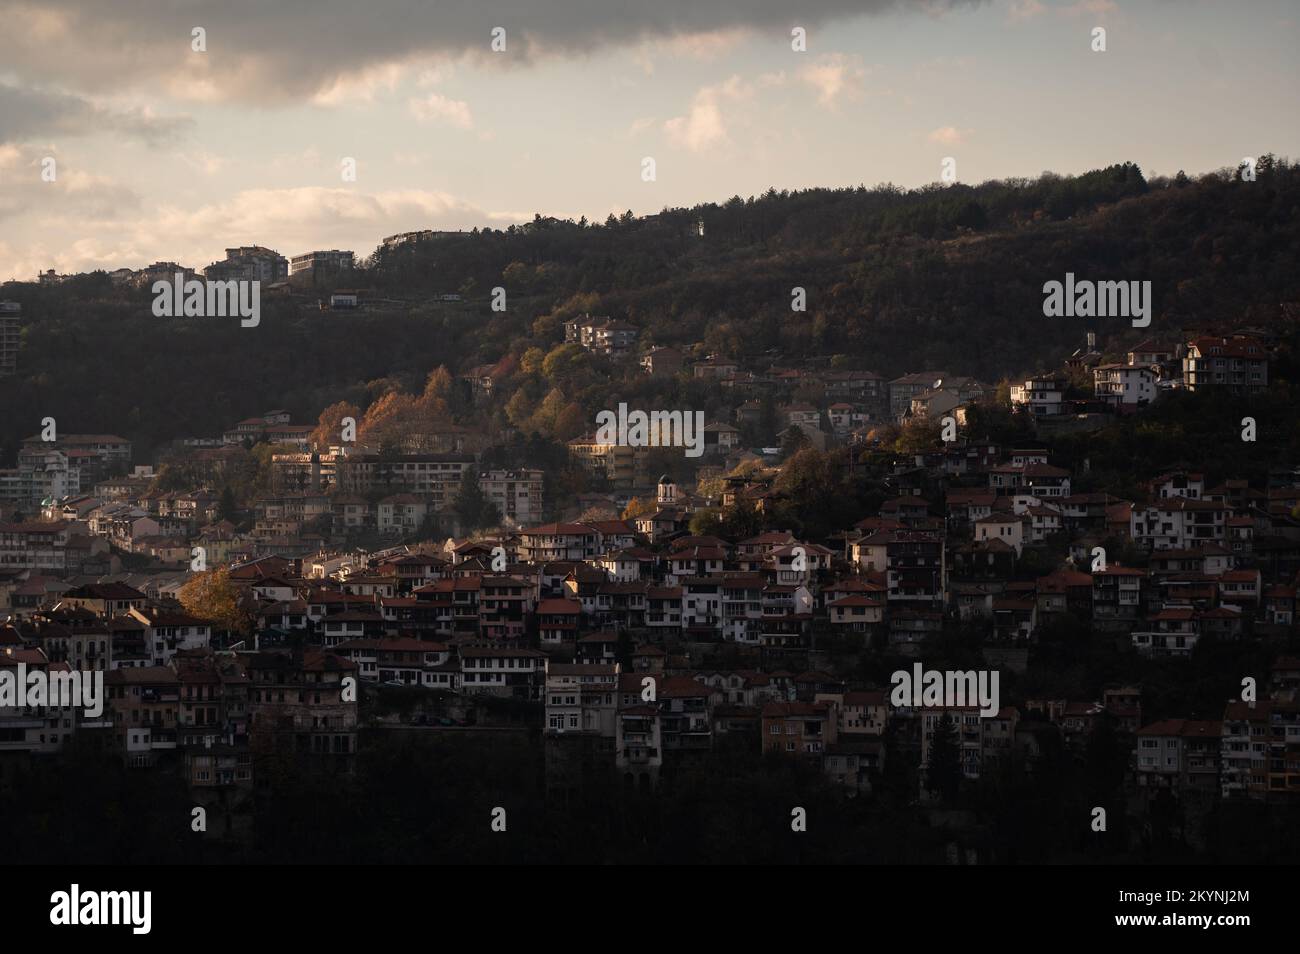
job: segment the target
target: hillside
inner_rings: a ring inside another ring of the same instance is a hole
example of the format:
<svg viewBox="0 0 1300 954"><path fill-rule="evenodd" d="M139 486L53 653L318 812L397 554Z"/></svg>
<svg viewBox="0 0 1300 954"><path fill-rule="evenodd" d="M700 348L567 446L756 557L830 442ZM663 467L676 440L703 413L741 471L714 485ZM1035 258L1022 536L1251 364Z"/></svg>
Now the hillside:
<svg viewBox="0 0 1300 954"><path fill-rule="evenodd" d="M273 406L288 408L297 421L313 421L326 405L348 400L362 409L389 390L417 392L438 365L456 372L485 363L523 369L476 425L531 424L550 399L549 422L568 411L561 439L597 408L640 391L724 413L720 395L685 384L619 383L627 371L586 355L556 354L565 318L585 311L627 318L642 328L642 341L755 359L769 351L785 364L812 357L888 375L936 367L990 381L1055 365L1096 329L1104 350L1117 350L1141 337L1248 324L1279 327L1287 322L1285 304L1300 302L1300 169L1265 155L1253 183L1227 172L1149 181L1130 163L1081 175L904 190L889 187L783 192L596 224L539 218L527 225L376 251L349 280L369 295L404 302L347 315L319 311L313 296L264 300L261 325L246 330L227 320L154 318L148 290L116 289L103 273L84 274L54 287L9 283L0 294L24 305L19 375L0 381L0 459L11 459L21 438L37 431L41 417L54 415L63 431L121 433L146 451L179 435L217 434L236 420ZM1140 332L1123 319L1050 319L1042 316L1042 284L1068 272L1088 278L1152 281L1155 321ZM492 313L488 297L494 285L507 288L508 311ZM791 312L791 288L807 289L807 312ZM454 291L465 296L463 304L437 304L430 299ZM467 405L452 401L453 413L470 415Z"/></svg>

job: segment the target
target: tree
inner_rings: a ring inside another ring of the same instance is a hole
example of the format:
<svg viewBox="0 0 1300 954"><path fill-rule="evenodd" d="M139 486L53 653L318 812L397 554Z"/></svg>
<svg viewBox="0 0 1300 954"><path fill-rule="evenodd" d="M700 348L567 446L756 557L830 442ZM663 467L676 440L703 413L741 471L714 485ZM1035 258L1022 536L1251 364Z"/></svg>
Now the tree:
<svg viewBox="0 0 1300 954"><path fill-rule="evenodd" d="M344 417L350 417L354 422L361 420L361 412L356 406L348 402L340 401L325 408L319 416L317 426L309 437L312 444L320 449L343 443L342 424Z"/></svg>
<svg viewBox="0 0 1300 954"><path fill-rule="evenodd" d="M926 787L931 793L938 794L946 804L956 799L962 776L957 728L946 711L935 727L931 740L926 773Z"/></svg>
<svg viewBox="0 0 1300 954"><path fill-rule="evenodd" d="M624 509L622 515L622 520L631 520L643 515L654 513L657 508L656 502L640 497L633 497Z"/></svg>
<svg viewBox="0 0 1300 954"><path fill-rule="evenodd" d="M462 532L471 532L485 527L497 525L501 519L500 508L484 494L479 484L477 469L469 468L464 471L454 506L454 511Z"/></svg>
<svg viewBox="0 0 1300 954"><path fill-rule="evenodd" d="M629 673L633 671L633 646L631 636L627 630L620 630L617 636L615 649L616 661L620 664L622 672Z"/></svg>
<svg viewBox="0 0 1300 954"><path fill-rule="evenodd" d="M1088 739L1085 754L1085 775L1089 800L1092 804L1107 805L1117 816L1123 799L1123 784L1127 767L1128 751L1120 742L1108 713L1103 713L1103 717L1098 721Z"/></svg>
<svg viewBox="0 0 1300 954"><path fill-rule="evenodd" d="M911 418L903 427L895 445L896 452L903 454L914 454L932 450L941 443L941 421L927 418Z"/></svg>
<svg viewBox="0 0 1300 954"><path fill-rule="evenodd" d="M233 523L238 513L238 505L233 490L228 484L222 489L218 503L218 515L221 520L227 520Z"/></svg>
<svg viewBox="0 0 1300 954"><path fill-rule="evenodd" d="M699 510L692 514L688 526L691 534L697 536L710 536L719 535L723 532L722 519L719 510L706 509Z"/></svg>
<svg viewBox="0 0 1300 954"><path fill-rule="evenodd" d="M619 519L617 511L608 505L597 505L586 509L580 514L577 522L583 524L590 524L596 522Z"/></svg>
<svg viewBox="0 0 1300 954"><path fill-rule="evenodd" d="M230 578L228 567L219 567L195 575L182 586L178 594L179 601L188 613L241 636L250 634L253 620L241 605L240 592Z"/></svg>

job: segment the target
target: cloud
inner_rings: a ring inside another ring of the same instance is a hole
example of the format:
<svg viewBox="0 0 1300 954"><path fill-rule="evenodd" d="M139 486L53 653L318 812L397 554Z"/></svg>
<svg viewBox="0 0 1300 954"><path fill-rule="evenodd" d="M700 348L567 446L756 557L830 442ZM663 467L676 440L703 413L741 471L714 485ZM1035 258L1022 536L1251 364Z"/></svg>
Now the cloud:
<svg viewBox="0 0 1300 954"><path fill-rule="evenodd" d="M1038 0L1011 0L1008 10L1008 19L1012 21L1020 21L1032 19L1037 17L1046 11L1046 7Z"/></svg>
<svg viewBox="0 0 1300 954"><path fill-rule="evenodd" d="M154 145L177 138L193 124L188 117L161 117L144 108L114 108L74 95L0 83L0 142L23 142L38 138L63 137L106 133Z"/></svg>
<svg viewBox="0 0 1300 954"><path fill-rule="evenodd" d="M437 93L433 93L423 98L410 100L409 107L412 114L421 122L442 121L458 127L468 129L474 125L470 109L466 102L452 99Z"/></svg>
<svg viewBox="0 0 1300 954"><path fill-rule="evenodd" d="M215 175L224 169L231 162L228 157L220 156L206 150L199 150L195 151L182 151L175 154L177 158L188 166L206 175Z"/></svg>
<svg viewBox="0 0 1300 954"><path fill-rule="evenodd" d="M93 220L78 220L71 203L52 216L53 206L28 201L15 212L41 216L41 243L25 243L0 258L0 275L23 278L51 266L60 272L139 267L157 260L169 260L200 268L221 257L226 246L261 243L288 256L319 248L348 248L367 256L383 236L416 229L452 229L506 225L532 220L532 214L485 209L445 192L413 189L366 193L354 189L314 187L245 190L225 200L189 209L171 205L145 209L110 192L112 184L85 177L64 186L64 195L87 202L97 198L103 214ZM22 162L0 149L0 174L7 171L5 163ZM7 206L8 188L0 188L0 211Z"/></svg>
<svg viewBox="0 0 1300 954"><path fill-rule="evenodd" d="M349 102L372 102L380 91L393 92L402 80L405 69L403 64L385 63L374 67L362 69L350 74L340 74L330 83L317 91L312 98L313 103L324 106L333 106Z"/></svg>
<svg viewBox="0 0 1300 954"><path fill-rule="evenodd" d="M934 129L927 137L929 142L944 145L958 145L964 143L972 130L959 130L951 125Z"/></svg>
<svg viewBox="0 0 1300 954"><path fill-rule="evenodd" d="M1092 16L1104 16L1118 11L1118 5L1111 0L1078 0L1075 3L1059 8L1058 13L1063 16L1078 17L1087 15Z"/></svg>
<svg viewBox="0 0 1300 954"><path fill-rule="evenodd" d="M753 88L738 76L732 76L723 83L702 88L694 95L688 114L664 121L664 130L673 144L698 153L728 140L726 122L723 115L723 107L725 103L746 99L752 94Z"/></svg>
<svg viewBox="0 0 1300 954"><path fill-rule="evenodd" d="M819 104L826 107L834 107L841 98L853 98L860 95L864 85L866 70L857 56L836 53L822 56L819 61L800 70L798 74L799 79L817 91Z"/></svg>
<svg viewBox="0 0 1300 954"><path fill-rule="evenodd" d="M0 145L0 222L4 222L7 230L11 229L11 221L25 215L38 216L41 222L65 222L75 227L82 227L89 223L114 220L125 213L137 210L142 204L140 194L109 177L88 172L53 151L28 146ZM44 160L53 158L54 181L43 179Z"/></svg>
<svg viewBox="0 0 1300 954"><path fill-rule="evenodd" d="M629 125L625 134L625 138L633 138L654 127L656 123L655 117L641 117L632 121Z"/></svg>
<svg viewBox="0 0 1300 954"><path fill-rule="evenodd" d="M706 57L733 42L738 31L788 35L794 15L788 5L770 0L662 0L641 4L592 3L588 0L444 0L436 5L419 0L280 0L272 5L248 0L200 0L162 5L153 0L40 0L0 0L0 16L7 27L0 37L0 63L31 86L54 83L65 89L100 92L130 88L160 90L199 100L235 100L265 104L319 96L326 103L385 85L385 65L474 57L502 66L517 65L541 56L587 57L604 49L661 41ZM809 0L797 9L798 24L809 27L883 11L914 10L921 13L980 4L984 0ZM506 53L490 52L490 30L499 25L507 31ZM189 39L195 26L206 30L207 52L193 52Z"/></svg>
<svg viewBox="0 0 1300 954"><path fill-rule="evenodd" d="M198 244L212 236L221 236L219 247L243 242L280 243L282 252L330 246L333 242L370 234L372 244L385 234L404 230L469 227L493 220L493 214L444 192L412 189L367 193L347 188L299 187L295 188L245 190L223 202L209 204L193 210L164 206L150 230L174 238L182 244Z"/></svg>

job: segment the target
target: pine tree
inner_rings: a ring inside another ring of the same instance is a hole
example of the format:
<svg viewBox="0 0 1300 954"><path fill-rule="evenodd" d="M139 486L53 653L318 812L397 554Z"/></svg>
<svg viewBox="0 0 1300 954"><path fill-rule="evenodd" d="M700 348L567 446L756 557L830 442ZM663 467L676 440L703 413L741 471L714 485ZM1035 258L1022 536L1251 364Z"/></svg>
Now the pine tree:
<svg viewBox="0 0 1300 954"><path fill-rule="evenodd" d="M930 745L926 775L926 787L932 793L938 794L944 802L949 803L956 799L962 776L959 742L956 726L946 711L935 727Z"/></svg>
<svg viewBox="0 0 1300 954"><path fill-rule="evenodd" d="M464 470L454 508L462 532L468 532L479 529L482 525L486 507L489 503L479 484L477 470L471 467Z"/></svg>

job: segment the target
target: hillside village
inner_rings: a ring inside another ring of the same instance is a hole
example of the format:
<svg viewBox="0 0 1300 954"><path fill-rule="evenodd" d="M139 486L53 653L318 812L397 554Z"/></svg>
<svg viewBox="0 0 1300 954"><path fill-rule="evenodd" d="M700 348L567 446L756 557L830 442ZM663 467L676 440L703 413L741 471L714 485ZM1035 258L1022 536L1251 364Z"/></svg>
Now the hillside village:
<svg viewBox="0 0 1300 954"><path fill-rule="evenodd" d="M149 464L136 461L131 440L112 434L32 435L1 479L0 666L104 671L111 701L104 717L0 708L0 766L53 756L75 738L91 738L135 769L176 771L214 805L256 787L259 758L283 745L347 772L366 729L398 724L448 734L492 726L537 734L545 748L548 785L600 770L648 790L726 740L811 764L849 795L871 798L898 759L917 798L935 803L1009 765L1025 773L1056 748L1082 759L1099 730L1117 734L1126 756L1122 798L1138 818L1172 795L1190 820L1222 800L1292 801L1300 789L1300 673L1295 616L1300 569L1300 468L1280 460L1263 481L1184 468L1152 474L1129 496L1078 486L1088 473L1062 465L1053 447L1199 391L1235 402L1265 393L1283 343L1261 328L1143 340L1109 361L1092 336L1060 369L1001 386L933 369L888 379L869 371L743 360L642 343L633 322L581 315L564 325L564 342L612 361L631 375L704 382L732 411L708 421L701 459L686 463L679 450L600 442L590 433L566 441L558 464L494 446L483 431L444 418L338 441L338 414L296 425L284 409L232 422L222 435L181 437ZM889 669L951 653L953 641L1008 677L1000 712L982 718L974 707L918 709L889 702ZM1137 679L1112 682L1090 673L1069 695L1037 692L1034 659L1059 651L1062 637L1104 646ZM873 481L875 505L835 524L800 517L801 495L832 471L836 480ZM1143 686L1142 666L1192 665L1207 652L1244 665L1221 673L1206 702ZM499 370L489 364L459 374L469 408L494 400ZM251 463L258 477L243 500L229 477ZM987 424L1001 414L1011 439L992 440ZM383 698L413 691L417 700L396 712ZM1236 694L1244 676L1258 683L1257 702ZM957 780L933 777L947 763L960 766Z"/></svg>

